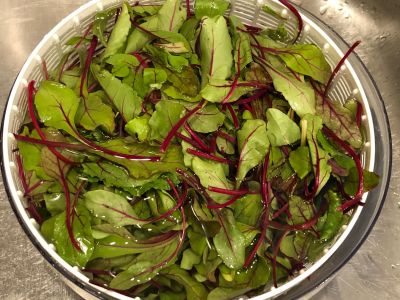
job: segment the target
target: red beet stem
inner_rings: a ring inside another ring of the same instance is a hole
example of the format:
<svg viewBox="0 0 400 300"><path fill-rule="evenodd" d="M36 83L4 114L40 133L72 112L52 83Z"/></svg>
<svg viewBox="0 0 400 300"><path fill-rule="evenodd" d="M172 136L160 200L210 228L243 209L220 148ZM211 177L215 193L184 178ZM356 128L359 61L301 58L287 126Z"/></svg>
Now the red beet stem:
<svg viewBox="0 0 400 300"><path fill-rule="evenodd" d="M33 104L34 100L34 95L35 86L34 88L35 80L34 82L33 80L29 82L28 89L28 109L30 117L34 126L40 137L43 141L46 141L46 138L40 127L36 117ZM69 164L73 164L75 162L71 160L62 155L62 154L52 147L49 147L49 150L59 159L65 163Z"/></svg>
<svg viewBox="0 0 400 300"><path fill-rule="evenodd" d="M239 44L237 52L237 57L238 55L237 62L237 72L236 74L233 82L228 93L222 102L224 104L229 102L235 91L238 86L238 82L240 77L241 67L241 38L239 38Z"/></svg>
<svg viewBox="0 0 400 300"><path fill-rule="evenodd" d="M42 67L44 76L46 80L49 80L50 76L49 78L49 75L46 62L45 60L42 60Z"/></svg>
<svg viewBox="0 0 400 300"><path fill-rule="evenodd" d="M138 60L140 64L143 68L147 68L149 67L147 63L143 57L137 52L133 52L132 55L136 57Z"/></svg>
<svg viewBox="0 0 400 300"><path fill-rule="evenodd" d="M335 68L331 75L331 76L325 88L325 92L324 93L323 98L326 99L329 91L333 82L333 81L340 70L340 69L344 64L348 57L353 53L356 48L360 45L361 41L356 41L346 53Z"/></svg>
<svg viewBox="0 0 400 300"><path fill-rule="evenodd" d="M236 142L236 137L230 135L224 132L219 130L219 131L216 132L217 136L218 136L232 143L232 144L236 144L237 140Z"/></svg>
<svg viewBox="0 0 400 300"><path fill-rule="evenodd" d="M78 187L78 188L75 193L71 211L72 217L72 225L73 223L75 218L76 212L75 210L78 202L79 197L84 188L86 184L86 181L82 181Z"/></svg>
<svg viewBox="0 0 400 300"><path fill-rule="evenodd" d="M201 150L209 152L210 149L209 148L202 140L194 131L189 125L190 124L186 123L184 124L184 128L190 135L193 139L200 147Z"/></svg>
<svg viewBox="0 0 400 300"><path fill-rule="evenodd" d="M249 103L253 101L257 100L264 96L269 90L270 89L263 89L253 95L249 97L241 99L234 103L240 105Z"/></svg>
<svg viewBox="0 0 400 300"><path fill-rule="evenodd" d="M82 151L90 149L87 146L79 144L75 144L63 142L57 142L37 139L26 136L15 134L14 133L15 140L34 144L43 145L49 147L55 147L73 150Z"/></svg>
<svg viewBox="0 0 400 300"><path fill-rule="evenodd" d="M233 204L239 199L241 198L241 195L234 195L230 200L222 204L207 204L207 207L210 209L221 209L229 206Z"/></svg>
<svg viewBox="0 0 400 300"><path fill-rule="evenodd" d="M229 111L232 117L233 123L235 128L238 129L239 127L239 122L236 114L233 108L230 104L225 104L225 105Z"/></svg>
<svg viewBox="0 0 400 300"><path fill-rule="evenodd" d="M201 149L203 148L193 140L188 137L184 135L179 132L177 132L176 135L176 137L182 140L196 148Z"/></svg>
<svg viewBox="0 0 400 300"><path fill-rule="evenodd" d="M285 0L278 0L293 13L297 19L298 25L298 31L296 36L293 42L293 44L296 43L300 36L303 30L303 26L304 26L303 20L299 12L289 1Z"/></svg>
<svg viewBox="0 0 400 300"><path fill-rule="evenodd" d="M318 148L317 143L313 138L313 141L312 141L315 147L316 151L316 159L315 172L313 188L311 192L310 192L308 188L307 181L305 181L305 195L306 199L310 200L314 198L316 195L318 191L320 184L320 160Z"/></svg>
<svg viewBox="0 0 400 300"><path fill-rule="evenodd" d="M211 160L225 164L231 164L231 161L225 158L220 157L210 154L199 151L190 148L186 150L186 152L192 155L203 158Z"/></svg>
<svg viewBox="0 0 400 300"><path fill-rule="evenodd" d="M186 5L187 19L189 19L192 15L190 7L190 0L186 0Z"/></svg>
<svg viewBox="0 0 400 300"><path fill-rule="evenodd" d="M29 189L25 192L24 196L26 197L28 196L35 190L45 183L45 181L44 180L40 180L34 184L28 188Z"/></svg>
<svg viewBox="0 0 400 300"><path fill-rule="evenodd" d="M284 212L289 208L289 204L287 203L283 206L273 214L272 219L276 219L277 218Z"/></svg>
<svg viewBox="0 0 400 300"><path fill-rule="evenodd" d="M352 199L344 203L339 209L341 211L345 211L360 203L364 192L364 180L363 169L360 158L356 152L344 141L337 136L333 131L328 128L324 126L322 132L330 139L334 142L341 148L349 155L351 156L354 161L356 165L357 170L359 179L357 192L355 196L350 198Z"/></svg>
<svg viewBox="0 0 400 300"><path fill-rule="evenodd" d="M17 154L16 157L16 161L17 161L19 177L20 177L21 181L24 191L24 193L27 193L28 189L29 189L25 174L22 162L21 156Z"/></svg>
<svg viewBox="0 0 400 300"><path fill-rule="evenodd" d="M92 38L86 59L85 66L82 74L80 88L80 96L82 97L84 94L84 89L85 89L87 93L87 85L89 69L93 58L94 53L97 47L98 41L97 37L96 36L92 36L94 37Z"/></svg>
<svg viewBox="0 0 400 300"><path fill-rule="evenodd" d="M278 241L273 253L272 265L273 269L273 282L276 289L278 287L277 282L277 267L276 269L277 261L277 257L280 250L280 246L281 246L283 240L289 232L290 231L285 231L282 235Z"/></svg>
<svg viewBox="0 0 400 300"><path fill-rule="evenodd" d="M83 41L89 34L92 28L93 24L90 24L84 33L84 35L80 38L79 42L75 45L75 49L76 49L80 46Z"/></svg>
<svg viewBox="0 0 400 300"><path fill-rule="evenodd" d="M60 182L64 191L64 193L66 200L66 226L69 238L74 248L78 251L82 251L79 245L74 236L73 229L73 222L71 225L71 201L69 188L64 173L64 171L60 164L60 160L57 160L58 169L60 174Z"/></svg>
<svg viewBox="0 0 400 300"><path fill-rule="evenodd" d="M176 172L180 175L181 175L182 180L184 181L190 186L195 189L198 193L204 197L208 204L213 204L214 202L210 195L209 195L205 189L201 184L196 176L191 175L185 171L177 167Z"/></svg>
<svg viewBox="0 0 400 300"><path fill-rule="evenodd" d="M229 195L234 196L241 196L249 194L256 194L247 190L230 190L216 187L210 186L208 188L209 191L214 192L221 194Z"/></svg>
<svg viewBox="0 0 400 300"><path fill-rule="evenodd" d="M173 127L170 131L160 147L160 150L163 154L167 149L172 140L176 133L188 119L199 111L203 106L206 100L202 100L195 108L187 112L184 117L181 118Z"/></svg>

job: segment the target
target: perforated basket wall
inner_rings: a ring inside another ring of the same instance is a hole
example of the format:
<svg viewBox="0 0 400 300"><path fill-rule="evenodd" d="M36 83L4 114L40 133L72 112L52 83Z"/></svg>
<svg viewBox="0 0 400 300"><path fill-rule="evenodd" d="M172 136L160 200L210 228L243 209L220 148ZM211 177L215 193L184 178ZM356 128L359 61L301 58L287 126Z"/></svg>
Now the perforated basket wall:
<svg viewBox="0 0 400 300"><path fill-rule="evenodd" d="M80 273L78 269L70 266L58 256L53 245L49 245L40 234L38 224L26 213L21 184L19 178L13 151L17 146L13 134L19 130L27 111L27 82L33 80L37 82L43 79L42 66L42 61L46 62L48 69L54 69L63 55L68 49L64 42L77 35L82 35L92 21L92 18L96 12L115 6L121 5L121 1L102 0L96 0L88 3L80 8L63 20L51 31L44 38L30 56L19 74L11 93L4 117L3 132L3 161L4 179L7 185L11 202L26 232L47 259L70 280L75 284L100 297L125 298L126 297L90 284L87 277ZM367 169L374 170L375 162L375 136L373 119L365 88L353 67L351 61L347 61L331 92L331 98L343 103L350 98L356 98L363 103L364 109L363 123L366 129L367 141L362 157L364 165ZM331 248L325 250L324 254L317 263L309 266L294 278L277 289L267 289L260 299L270 298L278 296L298 285L324 264L334 253L337 248L347 239L362 210L361 206L353 215L351 223L343 228L340 236ZM347 49L343 47L343 43L339 46L331 38L328 32L323 31L308 15L303 15L306 26L300 40L318 45L322 48L331 66L335 66ZM252 1L236 1L232 0L230 14L237 15L244 23L264 27L274 27L278 24L278 20L260 10L261 3ZM297 28L296 21L287 10L275 1L266 1L283 15L289 19L287 29L293 34ZM164 1L141 1L140 4L159 4Z"/></svg>

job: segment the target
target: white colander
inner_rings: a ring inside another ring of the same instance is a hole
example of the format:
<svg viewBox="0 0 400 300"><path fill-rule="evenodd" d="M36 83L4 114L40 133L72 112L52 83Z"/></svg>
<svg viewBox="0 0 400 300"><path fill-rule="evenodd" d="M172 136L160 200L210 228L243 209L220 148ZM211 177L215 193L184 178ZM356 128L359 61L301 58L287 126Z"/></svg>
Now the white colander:
<svg viewBox="0 0 400 300"><path fill-rule="evenodd" d="M381 185L368 195L364 195L364 199L367 203L365 207L359 207L354 213L350 224L343 227L340 235L330 248L326 249L318 261L300 272L291 280L275 289L266 289L265 293L253 299L268 299L282 296L290 298L300 296L325 281L351 257L365 238L375 221L385 197L391 169L391 138L385 110L379 94L366 70L357 57L353 56L346 62L331 91L331 98L343 103L350 98L356 98L363 104L364 110L363 123L366 129L367 142L362 157L364 168L381 174ZM38 223L26 213L26 203L23 197L22 185L19 179L15 156L12 150L18 147L13 135L17 132L23 122L27 109L27 85L30 80L43 80L42 62L45 61L49 69L54 69L68 48L65 44L71 37L83 34L96 12L112 7L121 5L121 1L105 0L93 0L81 7L64 19L44 37L29 57L18 76L10 94L3 121L2 141L3 161L3 177L11 204L24 230L45 258L67 279L67 283L84 291L85 298L94 297L105 298L132 299L89 283L89 279L76 268L69 265L56 253L54 245L47 243L40 233ZM301 41L316 44L322 48L331 66L335 66L346 51L348 47L335 33L307 12L300 10L305 23L304 32L301 37ZM240 18L244 23L264 27L277 26L278 20L262 12L261 6L265 1L289 20L287 27L292 34L296 31L296 22L289 12L275 0L261 1L232 0L230 13ZM141 4L159 4L163 1L140 1Z"/></svg>

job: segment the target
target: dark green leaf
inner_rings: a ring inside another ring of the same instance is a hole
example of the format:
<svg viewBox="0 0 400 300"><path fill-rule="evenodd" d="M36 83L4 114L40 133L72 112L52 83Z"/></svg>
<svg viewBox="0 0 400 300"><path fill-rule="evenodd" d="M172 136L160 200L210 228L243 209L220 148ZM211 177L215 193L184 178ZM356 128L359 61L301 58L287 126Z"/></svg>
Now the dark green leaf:
<svg viewBox="0 0 400 300"><path fill-rule="evenodd" d="M163 69L157 68L145 68L143 72L143 78L144 84L148 86L150 90L151 89L161 89L162 85L166 82L167 78L167 74Z"/></svg>
<svg viewBox="0 0 400 300"><path fill-rule="evenodd" d="M208 292L206 288L200 283L193 279L189 273L181 269L177 265L173 265L167 269L161 271L161 274L166 277L175 281L180 284L184 286L188 300L206 300Z"/></svg>
<svg viewBox="0 0 400 300"><path fill-rule="evenodd" d="M345 191L348 195L352 195L353 196L357 193L359 180L358 172L356 168L355 167L351 169L350 170L349 175L346 180L344 185ZM363 188L364 186L363 192L367 192L375 188L379 183L380 179L378 175L372 172L365 170L363 172L364 181Z"/></svg>
<svg viewBox="0 0 400 300"><path fill-rule="evenodd" d="M306 223L308 221L314 216L313 206L311 202L305 200L297 196L292 196L289 200L289 209L292 217L289 222L290 222L295 225L300 224Z"/></svg>
<svg viewBox="0 0 400 300"><path fill-rule="evenodd" d="M327 194L327 199L329 203L329 207L327 212L327 216L322 229L320 233L320 239L323 241L328 241L335 237L341 228L344 217L343 212L338 210L342 203L341 199L338 194L330 190Z"/></svg>
<svg viewBox="0 0 400 300"><path fill-rule="evenodd" d="M82 251L79 251L73 246L67 231L66 222L66 213L64 212L55 217L54 226L54 244L57 250L57 252L65 261L73 266L85 267L86 264L89 260L93 252L94 247L94 243L91 230L90 221L91 219L89 214L85 208L79 207L76 211L77 215L73 223L73 231L74 237Z"/></svg>
<svg viewBox="0 0 400 300"><path fill-rule="evenodd" d="M236 201L232 206L234 213L235 219L239 222L252 226L256 226L258 222L263 209L263 207L261 199L261 195L257 194L258 195L253 195L249 194L244 196Z"/></svg>
<svg viewBox="0 0 400 300"><path fill-rule="evenodd" d="M106 63L107 63L113 66L112 70L112 74L117 77L121 77L121 78L129 76L131 68L132 69L134 69L140 65L140 63L136 57L132 55L118 53L111 56L106 59Z"/></svg>

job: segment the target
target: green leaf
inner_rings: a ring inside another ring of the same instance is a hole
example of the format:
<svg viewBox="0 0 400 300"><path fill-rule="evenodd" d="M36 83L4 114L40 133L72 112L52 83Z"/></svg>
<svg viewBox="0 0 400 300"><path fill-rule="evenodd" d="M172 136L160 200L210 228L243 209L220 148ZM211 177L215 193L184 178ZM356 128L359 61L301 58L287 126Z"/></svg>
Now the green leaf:
<svg viewBox="0 0 400 300"><path fill-rule="evenodd" d="M262 162L266 155L269 147L269 141L266 129L266 124L264 121L256 119L257 120L248 120L243 124L242 129L238 131L237 136L240 155L238 165L238 169L236 178L237 182L237 186L239 186L247 174L250 170L258 165Z"/></svg>
<svg viewBox="0 0 400 300"><path fill-rule="evenodd" d="M170 53L164 49L158 48L151 45L146 45L145 49L149 54L154 61L160 64L165 67L169 68L180 73L182 72L184 68L189 66L189 62L184 56L180 55L174 55Z"/></svg>
<svg viewBox="0 0 400 300"><path fill-rule="evenodd" d="M116 8L111 8L113 9L107 9L109 10L99 12L95 15L93 25L93 34L98 37L99 41L106 47L107 45L107 41L104 35L104 32L107 26L108 21L113 17L114 17L116 13Z"/></svg>
<svg viewBox="0 0 400 300"><path fill-rule="evenodd" d="M256 226L258 222L263 209L261 197L259 194L250 194L242 197L235 202L232 206L234 213L236 221L252 226Z"/></svg>
<svg viewBox="0 0 400 300"><path fill-rule="evenodd" d="M132 136L137 136L139 141L143 142L147 140L150 132L150 128L149 124L150 116L146 115L143 116L135 118L128 122L125 126L125 131Z"/></svg>
<svg viewBox="0 0 400 300"><path fill-rule="evenodd" d="M95 248L91 259L102 258L110 258L122 256L131 254L135 254L142 253L155 250L156 249L160 249L165 247L172 243L175 243L178 237L176 236L172 237L165 241L161 242L153 243L149 243L145 241L138 240L133 236L123 227L115 227L108 224L97 225L93 230L97 230L97 234L102 233L107 234L107 236L103 238L96 240L95 244Z"/></svg>
<svg viewBox="0 0 400 300"><path fill-rule="evenodd" d="M138 97L137 93L129 86L123 83L106 70L101 68L97 65L92 65L92 70L96 78L104 90L107 94L113 104L116 108L121 114L124 119L128 122L140 114L141 110L142 99Z"/></svg>
<svg viewBox="0 0 400 300"><path fill-rule="evenodd" d="M267 5L263 5L262 8L262 9L265 13L270 15L278 19L283 19L281 15L282 14L280 14L272 8L271 7Z"/></svg>
<svg viewBox="0 0 400 300"><path fill-rule="evenodd" d="M221 211L220 223L221 227L220 232L214 237L213 241L217 251L219 255L222 259L225 264L230 268L235 270L239 269L243 266L245 259L245 238L241 231L237 228L235 218L232 213L229 209L225 209Z"/></svg>
<svg viewBox="0 0 400 300"><path fill-rule="evenodd" d="M210 102L219 103L224 101L229 102L233 102L237 101L240 97L253 91L256 89L256 88L247 84L249 82L239 81L237 87L233 89L233 93L231 93L234 83L233 81L229 81L217 79L211 79L203 88L200 93L203 98ZM227 97L230 93L232 94L227 101Z"/></svg>
<svg viewBox="0 0 400 300"><path fill-rule="evenodd" d="M159 271L162 267L166 267L171 264L175 261L176 257L171 257L174 253L178 245L178 241L176 239L174 242L169 244L162 248L150 250L139 255L136 258L125 271L120 272L117 276L112 279L110 283L110 287L114 289L125 290L129 289L134 286L145 283L149 281L156 276ZM160 267L159 265L166 260L166 264L162 264Z"/></svg>
<svg viewBox="0 0 400 300"><path fill-rule="evenodd" d="M210 186L226 189L232 189L232 185L227 179L225 173L224 166L220 163L199 158L200 157L193 157L192 162L192 169L199 178L202 185L207 188ZM225 195L212 192L208 192L214 201L218 203L223 203L227 200L227 196Z"/></svg>
<svg viewBox="0 0 400 300"><path fill-rule="evenodd" d="M143 72L143 80L145 85L149 86L150 89L161 89L162 85L166 82L167 78L167 74L163 69L157 68L145 68Z"/></svg>
<svg viewBox="0 0 400 300"><path fill-rule="evenodd" d="M185 67L180 73L172 71L166 68L165 69L168 76L167 80L172 84L175 89L175 92L180 94L180 96L174 97L166 92L166 90L163 91L169 96L175 99L180 99L191 102L199 102L202 98L198 95L199 93L199 87L200 83L197 75L192 67ZM189 97L194 97L193 101L191 101Z"/></svg>
<svg viewBox="0 0 400 300"><path fill-rule="evenodd" d="M352 146L358 149L363 145L363 139L359 128L352 115L352 112L343 106L337 101L331 101L322 97L318 95L317 100L316 110L318 114L322 117L323 122L326 126L337 134L341 139L346 141Z"/></svg>
<svg viewBox="0 0 400 300"><path fill-rule="evenodd" d="M202 22L202 27L200 35L201 58L202 80L202 85L204 88L211 79L225 80L231 76L232 65L233 63L232 50L232 43L227 24L223 16L212 18L205 18Z"/></svg>
<svg viewBox="0 0 400 300"><path fill-rule="evenodd" d="M311 202L305 200L300 197L296 196L292 196L289 200L289 209L292 217L289 222L290 222L295 225L300 224L302 224L310 220L314 215L313 206Z"/></svg>
<svg viewBox="0 0 400 300"><path fill-rule="evenodd" d="M267 132L269 140L272 146L281 146L293 144L299 140L300 140L300 129L296 123L285 114L279 110L274 108L268 109L266 114L268 122L267 125Z"/></svg>
<svg viewBox="0 0 400 300"><path fill-rule="evenodd" d="M171 101L166 100L162 100L156 104L155 109L156 109L149 121L149 125L151 130L150 135L150 139L155 140L161 141L165 138L172 128L180 119L182 114L185 110L184 106L179 103Z"/></svg>
<svg viewBox="0 0 400 300"><path fill-rule="evenodd" d="M77 120L77 123L87 130L94 130L100 126L108 133L114 132L115 126L115 115L111 107L103 103L105 102L107 97L103 91L98 91L88 95L87 99L83 98L79 105L76 115L75 120Z"/></svg>
<svg viewBox="0 0 400 300"><path fill-rule="evenodd" d="M115 54L123 51L123 48L126 42L131 26L131 22L129 13L128 4L127 3L123 3L121 12L112 32L108 41L107 46L102 56L103 59Z"/></svg>
<svg viewBox="0 0 400 300"><path fill-rule="evenodd" d="M112 74L117 77L121 77L121 78L129 76L131 69L134 69L140 65L140 63L136 57L132 55L126 54L118 53L111 56L106 59L106 63L107 63L113 66L112 70Z"/></svg>
<svg viewBox="0 0 400 300"><path fill-rule="evenodd" d="M61 193L53 193L51 194L44 194L43 197L45 201L46 207L46 208L50 213L53 217L65 211L66 209L66 205L65 194Z"/></svg>
<svg viewBox="0 0 400 300"><path fill-rule="evenodd" d="M207 298L207 300L229 300L242 295L249 291L249 289L241 289L229 288L225 288L217 287L210 292Z"/></svg>
<svg viewBox="0 0 400 300"><path fill-rule="evenodd" d="M222 153L227 153L225 154L231 155L235 154L236 150L233 144L224 138L218 136L216 142L218 150Z"/></svg>
<svg viewBox="0 0 400 300"><path fill-rule="evenodd" d="M301 117L305 116L307 114L315 114L315 93L310 83L300 78L296 78L288 68L277 58L272 56L268 56L269 63L266 63L265 65L273 81L276 90L282 93L285 98L289 103L292 109Z"/></svg>
<svg viewBox="0 0 400 300"><path fill-rule="evenodd" d="M191 270L192 269L194 265L199 264L201 260L201 257L195 253L192 249L186 249L183 253L183 254L180 266L183 269L187 270Z"/></svg>
<svg viewBox="0 0 400 300"><path fill-rule="evenodd" d="M308 44L301 45L291 45L281 49L277 49L277 54L285 63L289 68L298 73L309 76L317 81L323 83L327 83L330 77L331 73L331 69L325 58L325 56L321 50L316 45Z"/></svg>
<svg viewBox="0 0 400 300"><path fill-rule="evenodd" d="M159 155L162 161L156 162L141 161L129 160L113 156L98 152L96 154L113 162L125 167L133 178L138 179L148 179L154 175L165 173L175 173L176 168L184 168L182 151L180 146L174 145L170 146L165 154L161 154L158 147L149 145L142 143L140 144L121 139L114 139L98 144L102 147L121 153L136 155L154 156Z"/></svg>
<svg viewBox="0 0 400 300"><path fill-rule="evenodd" d="M71 135L76 137L75 117L79 104L79 99L73 91L60 83L48 81L43 81L36 95L35 100L36 108L38 112L40 119L46 126L65 131Z"/></svg>
<svg viewBox="0 0 400 300"><path fill-rule="evenodd" d="M84 194L86 208L89 209L94 216L103 220L113 225L118 226L134 225L143 224L143 222L136 220L137 217L132 207L129 203L126 198L111 192L103 190L93 190L95 191L90 191Z"/></svg>
<svg viewBox="0 0 400 300"><path fill-rule="evenodd" d="M195 15L197 19L201 19L206 16L208 17L223 16L226 10L229 8L230 4L228 1L224 0L197 0L195 3Z"/></svg>
<svg viewBox="0 0 400 300"><path fill-rule="evenodd" d="M318 143L317 136L318 132L322 129L322 119L318 116L307 115L302 119L307 122L307 138L309 149L310 147L311 160L314 167L314 175L317 171L316 168L318 163L319 167L319 185L317 195L322 189L328 181L330 177L332 169L328 163L330 158L328 154L320 147Z"/></svg>
<svg viewBox="0 0 400 300"><path fill-rule="evenodd" d="M55 217L54 226L54 244L57 250L57 252L65 261L73 266L85 267L93 252L94 246L90 223L91 219L87 210L82 207L78 207L76 211L77 215L73 223L73 235L81 250L79 252L72 244L66 226L66 213L64 212Z"/></svg>
<svg viewBox="0 0 400 300"><path fill-rule="evenodd" d="M249 34L245 33L246 29L245 26L241 23L240 19L234 16L230 16L230 21L232 40L234 48L234 57L236 74L238 74L248 65L253 62L252 51ZM238 65L240 65L240 70L238 70Z"/></svg>
<svg viewBox="0 0 400 300"><path fill-rule="evenodd" d="M177 32L182 25L186 18L186 13L180 6L180 0L166 0L163 5L160 9L157 14L149 18L145 23L141 24L141 27L148 31L154 31L158 30L164 31ZM142 49L146 44L155 38L137 28L132 31L133 32L129 36L125 53L129 53L138 51Z"/></svg>
<svg viewBox="0 0 400 300"><path fill-rule="evenodd" d="M345 192L349 195L353 196L357 193L359 181L359 178L357 168L354 168L350 169L349 175L346 180L344 186ZM377 186L378 186L380 181L380 177L376 174L372 172L366 171L368 170L363 170L363 175L364 179L363 190L365 192L367 192L373 189Z"/></svg>
<svg viewBox="0 0 400 300"><path fill-rule="evenodd" d="M327 215L324 225L320 233L320 239L323 241L328 241L335 237L339 231L342 225L344 217L343 212L338 210L342 203L341 199L338 194L331 190L329 190L326 197L329 203L329 207L326 215Z"/></svg>
<svg viewBox="0 0 400 300"><path fill-rule="evenodd" d="M102 181L106 186L111 187L117 187L122 188L127 191L132 191L132 189L137 188L140 183L136 180L130 177L128 171L124 168L106 161L97 161L99 162L87 163L82 164L84 174L97 178Z"/></svg>
<svg viewBox="0 0 400 300"><path fill-rule="evenodd" d="M309 148L304 146L300 146L302 147L299 147L295 150L290 152L289 157L289 161L291 166L295 172L296 172L300 179L304 179L312 170L312 165L311 165Z"/></svg>
<svg viewBox="0 0 400 300"><path fill-rule="evenodd" d="M224 122L225 118L225 114L221 113L217 106L213 104L209 104L204 107L198 112L189 120L189 124L194 131L202 133L210 133L218 130L220 126L222 126Z"/></svg>
<svg viewBox="0 0 400 300"><path fill-rule="evenodd" d="M159 5L138 5L136 6L132 6L131 9L134 14L145 17L146 16L152 16L158 13L161 8L161 6Z"/></svg>
<svg viewBox="0 0 400 300"><path fill-rule="evenodd" d="M164 42L159 42L155 44L156 46L165 50L171 53L181 54L190 52L191 50L190 44L182 34L176 32L164 31L159 30L157 31L153 31L153 35L154 34Z"/></svg>
<svg viewBox="0 0 400 300"><path fill-rule="evenodd" d="M203 300L207 299L207 295L208 293L206 288L200 283L193 279L191 275L187 272L181 269L177 265L173 265L166 269L161 271L162 275L184 286L186 294L188 300Z"/></svg>

